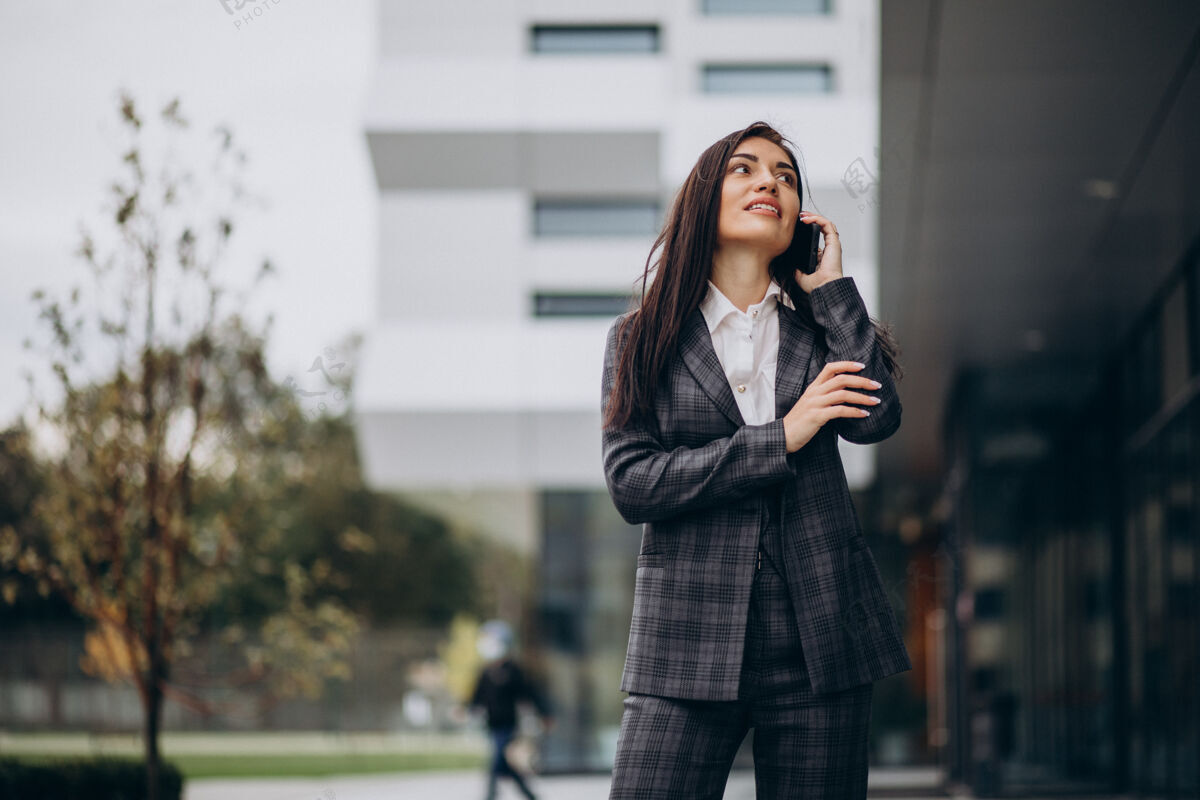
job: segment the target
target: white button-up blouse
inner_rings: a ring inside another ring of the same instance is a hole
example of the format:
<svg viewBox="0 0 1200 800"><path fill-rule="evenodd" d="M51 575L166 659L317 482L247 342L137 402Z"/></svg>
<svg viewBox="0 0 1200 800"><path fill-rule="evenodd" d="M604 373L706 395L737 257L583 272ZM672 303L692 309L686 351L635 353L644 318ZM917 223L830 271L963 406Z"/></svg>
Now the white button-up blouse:
<svg viewBox="0 0 1200 800"><path fill-rule="evenodd" d="M714 349L724 369L743 418L747 424L762 424L775 419L774 390L779 338L778 302L787 302L778 283L772 280L762 300L742 312L709 280L707 294L700 307L712 337Z"/></svg>

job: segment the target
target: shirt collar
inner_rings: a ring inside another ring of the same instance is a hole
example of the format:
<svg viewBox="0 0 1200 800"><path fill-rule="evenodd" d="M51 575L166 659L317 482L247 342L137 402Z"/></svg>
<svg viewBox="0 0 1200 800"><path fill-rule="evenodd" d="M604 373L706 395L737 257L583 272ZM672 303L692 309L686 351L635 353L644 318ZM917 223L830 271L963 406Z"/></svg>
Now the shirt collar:
<svg viewBox="0 0 1200 800"><path fill-rule="evenodd" d="M708 279L708 291L700 306L701 311L706 321L710 334L730 313L741 313L739 309L720 291L712 281ZM787 299L782 293L781 288L776 281L772 279L762 300L752 305L768 307L770 298L774 298L775 302L782 302L790 307Z"/></svg>

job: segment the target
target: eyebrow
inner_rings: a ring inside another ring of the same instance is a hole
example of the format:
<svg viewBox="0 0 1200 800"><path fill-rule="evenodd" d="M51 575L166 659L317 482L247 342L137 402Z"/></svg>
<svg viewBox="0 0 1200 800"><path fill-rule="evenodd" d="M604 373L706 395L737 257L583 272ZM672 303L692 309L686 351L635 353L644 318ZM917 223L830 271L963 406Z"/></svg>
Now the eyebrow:
<svg viewBox="0 0 1200 800"><path fill-rule="evenodd" d="M731 156L730 155L730 160L737 158L744 158L756 162L760 159L755 155L747 153L737 153ZM797 170L788 163L780 160L775 166L788 169L794 172Z"/></svg>

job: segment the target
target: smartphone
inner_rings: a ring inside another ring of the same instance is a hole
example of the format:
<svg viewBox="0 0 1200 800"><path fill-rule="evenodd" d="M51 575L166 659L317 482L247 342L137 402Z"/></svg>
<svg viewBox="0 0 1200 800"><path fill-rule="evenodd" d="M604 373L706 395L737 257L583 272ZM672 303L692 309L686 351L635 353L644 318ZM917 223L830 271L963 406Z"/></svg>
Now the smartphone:
<svg viewBox="0 0 1200 800"><path fill-rule="evenodd" d="M805 223L797 220L791 248L795 253L799 269L806 274L812 274L817 268L821 232L819 226L814 223Z"/></svg>
<svg viewBox="0 0 1200 800"><path fill-rule="evenodd" d="M781 286L789 286L794 281L797 270L805 274L813 274L817 267L821 233L819 226L814 223L805 223L797 219L791 242L786 252L773 261L771 267L772 275Z"/></svg>

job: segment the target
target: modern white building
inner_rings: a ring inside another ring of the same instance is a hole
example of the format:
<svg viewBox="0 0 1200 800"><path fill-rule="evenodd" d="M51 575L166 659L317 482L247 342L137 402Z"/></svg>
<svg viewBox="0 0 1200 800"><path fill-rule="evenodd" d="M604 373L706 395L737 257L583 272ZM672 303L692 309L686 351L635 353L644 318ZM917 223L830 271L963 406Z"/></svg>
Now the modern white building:
<svg viewBox="0 0 1200 800"><path fill-rule="evenodd" d="M361 454L372 483L519 546L540 567L538 629L553 673L565 751L547 754L548 766L605 766L622 706L617 686L628 624L638 532L623 523L608 500L601 468L599 406L604 336L614 316L626 309L671 198L699 154L720 136L764 118L797 144L807 185L804 205L834 219L842 235L845 266L876 313L879 109L879 9L876 0L484 0L432 3L380 0L380 61L369 100L366 130L380 193L377 320L366 341L355 391ZM871 482L871 448L843 445L851 486Z"/></svg>

